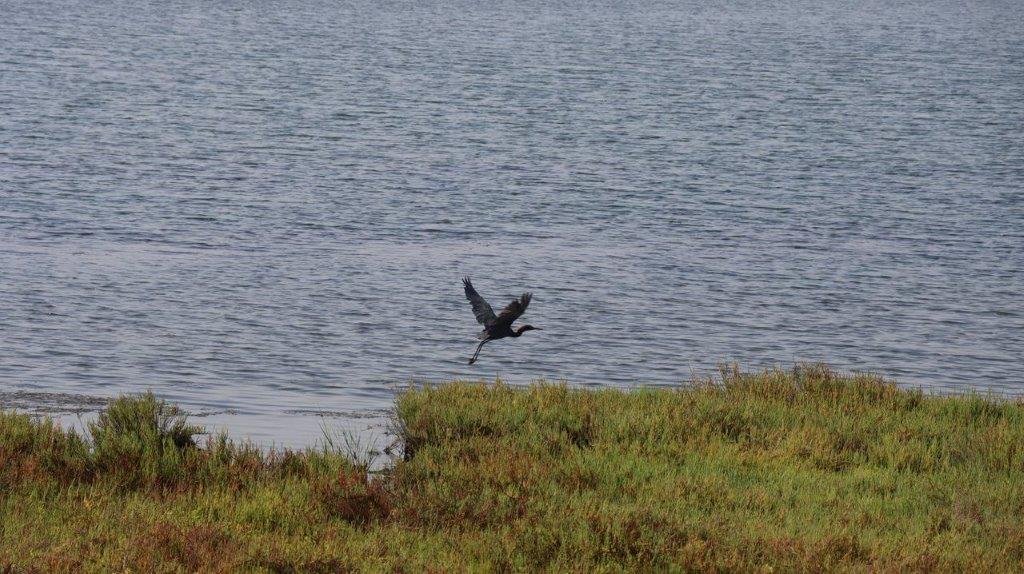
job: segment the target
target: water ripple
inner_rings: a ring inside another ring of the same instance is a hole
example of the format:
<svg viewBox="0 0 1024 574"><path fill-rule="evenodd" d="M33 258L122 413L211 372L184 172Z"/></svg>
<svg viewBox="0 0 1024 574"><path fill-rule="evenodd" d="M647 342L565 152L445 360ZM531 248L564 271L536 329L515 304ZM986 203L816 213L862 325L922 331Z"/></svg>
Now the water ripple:
<svg viewBox="0 0 1024 574"><path fill-rule="evenodd" d="M150 389L256 440L288 444L315 441L317 416L380 415L396 389L413 381L501 377L518 384L538 377L587 384L676 384L728 360L751 368L821 359L843 368L868 369L938 391L1024 391L1024 320L1018 299L1024 288L1024 54L1021 4L996 0L970 6L947 2L676 2L414 3L333 2L120 4L44 1L6 3L0 29L0 360L1 403L24 407L33 393L101 398ZM525 289L536 293L528 318L546 331L488 347L477 366L466 366L476 330L458 283L468 273L496 306Z"/></svg>

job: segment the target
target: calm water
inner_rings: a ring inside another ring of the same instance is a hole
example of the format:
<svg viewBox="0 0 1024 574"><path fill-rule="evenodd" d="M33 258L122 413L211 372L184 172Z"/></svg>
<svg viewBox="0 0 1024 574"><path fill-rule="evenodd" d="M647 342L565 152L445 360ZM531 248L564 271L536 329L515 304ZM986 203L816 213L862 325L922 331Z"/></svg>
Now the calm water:
<svg viewBox="0 0 1024 574"><path fill-rule="evenodd" d="M330 425L375 427L396 388L411 381L502 377L517 383L540 377L594 385L674 384L730 360L750 368L820 359L845 369L871 370L938 391L977 389L1024 394L1024 5L1016 1L936 2L497 2L63 2L1 2L0 34L0 392L8 405L54 411L95 408L95 398L150 389L241 435L282 444L309 444L326 414ZM536 293L526 319L546 330L486 346L478 363L467 367L478 330L458 281L467 273L496 309L525 289Z"/></svg>

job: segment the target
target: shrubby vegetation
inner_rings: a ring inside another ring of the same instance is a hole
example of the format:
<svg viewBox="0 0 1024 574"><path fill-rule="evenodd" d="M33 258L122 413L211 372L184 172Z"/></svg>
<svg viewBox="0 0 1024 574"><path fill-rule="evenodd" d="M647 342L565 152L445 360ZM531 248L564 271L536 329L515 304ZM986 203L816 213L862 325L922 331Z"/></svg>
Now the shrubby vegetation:
<svg viewBox="0 0 1024 574"><path fill-rule="evenodd" d="M479 571L849 571L1024 571L1024 404L978 396L932 397L868 376L843 376L816 364L749 374L725 370L717 381L696 382L676 389L588 390L542 383L521 389L500 384L459 383L409 390L396 399L395 425L405 456L372 473L367 460L332 439L316 450L267 452L217 436L204 441L176 408L148 395L118 398L81 435L15 412L0 413L0 571Z"/></svg>

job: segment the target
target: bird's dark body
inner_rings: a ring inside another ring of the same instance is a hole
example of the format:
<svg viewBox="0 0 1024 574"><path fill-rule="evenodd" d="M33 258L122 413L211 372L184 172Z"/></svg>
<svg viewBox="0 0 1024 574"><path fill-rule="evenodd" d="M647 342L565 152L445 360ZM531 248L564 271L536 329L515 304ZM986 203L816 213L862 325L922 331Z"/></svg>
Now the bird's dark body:
<svg viewBox="0 0 1024 574"><path fill-rule="evenodd" d="M493 340L508 337L517 337L521 335L515 331L508 325L497 325L491 328L485 328L478 336L479 339L486 340Z"/></svg>
<svg viewBox="0 0 1024 574"><path fill-rule="evenodd" d="M474 363L483 345L489 341L509 337L517 338L527 331L541 329L528 325L522 325L516 329L512 329L512 323L524 313L532 298L532 293L525 293L505 307L500 314L495 315L491 307L476 291L468 277L463 279L466 298L470 301L475 315L478 322L484 325L484 330L477 336L481 340L469 364Z"/></svg>

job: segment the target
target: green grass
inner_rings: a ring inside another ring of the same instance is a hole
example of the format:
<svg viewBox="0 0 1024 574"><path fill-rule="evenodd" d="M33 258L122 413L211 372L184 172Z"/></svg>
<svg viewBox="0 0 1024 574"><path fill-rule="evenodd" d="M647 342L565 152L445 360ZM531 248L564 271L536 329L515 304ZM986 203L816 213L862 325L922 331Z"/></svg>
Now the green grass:
<svg viewBox="0 0 1024 574"><path fill-rule="evenodd" d="M0 571L503 571L613 572L622 571L1024 571L1024 404L978 396L936 397L902 389L873 377L839 375L822 366L804 365L792 370L745 374L727 370L716 384L701 381L677 389L587 390L541 383L528 388L464 383L409 390L396 399L395 421L406 455L378 473L367 473L367 461L336 440L317 450L266 452L219 437L196 446L197 431L174 408L148 395L118 399L80 436L16 413L0 413Z"/></svg>

